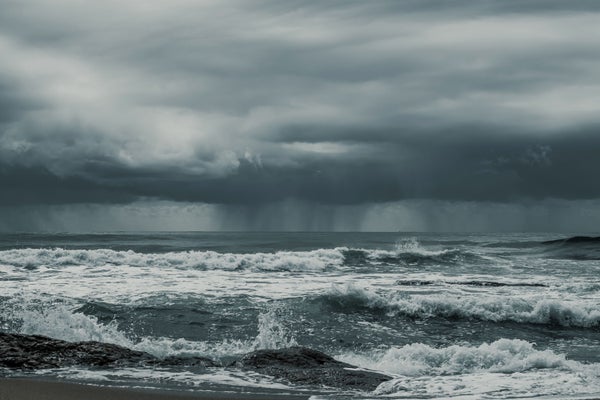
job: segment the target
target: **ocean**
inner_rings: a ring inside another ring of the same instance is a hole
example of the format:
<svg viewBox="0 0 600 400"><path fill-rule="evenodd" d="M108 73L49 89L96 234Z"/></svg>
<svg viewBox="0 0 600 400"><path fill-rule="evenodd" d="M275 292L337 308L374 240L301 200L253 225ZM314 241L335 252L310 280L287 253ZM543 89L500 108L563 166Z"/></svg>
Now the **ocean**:
<svg viewBox="0 0 600 400"><path fill-rule="evenodd" d="M161 364L116 363L103 367L101 363L72 363L67 365L16 367L0 355L0 376L34 377L103 385L158 388L178 391L252 393L259 395L304 395L313 399L388 398L589 398L600 395L600 239L555 234L303 233L187 233L0 234L0 333L10 333L17 342L35 334L71 342L96 341L146 353L160 360L179 360ZM256 350L289 348L298 346L316 350L363 371L380 372L389 378L369 390L304 381L292 381L261 370L244 369L235 361ZM194 356L210 359L214 364L185 363Z"/></svg>

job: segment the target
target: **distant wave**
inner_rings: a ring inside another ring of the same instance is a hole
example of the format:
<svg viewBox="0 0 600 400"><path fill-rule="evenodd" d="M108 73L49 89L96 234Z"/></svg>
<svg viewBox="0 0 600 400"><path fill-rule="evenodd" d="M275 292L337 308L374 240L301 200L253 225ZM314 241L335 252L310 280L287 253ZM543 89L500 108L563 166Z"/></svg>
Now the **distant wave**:
<svg viewBox="0 0 600 400"><path fill-rule="evenodd" d="M349 264L354 264L362 262L371 264L404 265L412 266L419 265L445 265L470 264L487 264L492 261L496 262L498 261L465 249L459 248L429 249L424 247L415 239L410 239L399 242L391 249L366 249L362 248L346 249L344 253Z"/></svg>
<svg viewBox="0 0 600 400"><path fill-rule="evenodd" d="M372 250L367 252L367 257L374 260L392 262L403 262L409 264L419 264L435 262L440 263L451 264L474 260L481 261L482 257L468 251L457 248L452 248L437 250L432 250L424 248L415 238L397 243L393 250Z"/></svg>
<svg viewBox="0 0 600 400"><path fill-rule="evenodd" d="M588 304L581 302L554 300L539 298L525 298L498 296L474 297L462 297L448 294L414 295L399 294L384 296L352 285L334 286L328 293L315 298L316 300L344 312L355 312L367 309L393 316L399 315L414 318L423 318L473 319L496 322L509 322L554 325L569 327L591 328L600 327L600 310L597 304Z"/></svg>
<svg viewBox="0 0 600 400"><path fill-rule="evenodd" d="M319 249L308 251L281 251L269 253L221 253L213 251L189 251L158 253L143 253L132 251L120 251L109 249L96 249L92 250L55 248L37 248L17 249L0 251L0 274L13 274L16 269L33 271L42 268L57 268L69 266L103 267L125 265L139 267L218 270L287 271L321 271L330 268L335 269L343 266L378 265L413 265L436 264L485 263L489 261L485 257L460 249L429 250L424 248L415 240L410 240L398 244L394 249L390 250L340 247Z"/></svg>
<svg viewBox="0 0 600 400"><path fill-rule="evenodd" d="M2 265L33 270L41 267L52 268L75 265L80 266L101 267L113 265L126 265L140 267L195 269L251 270L278 271L300 271L321 270L342 265L344 261L343 248L325 249L299 252L283 251L271 253L220 253L212 251L193 251L162 253L139 253L132 251L118 251L107 249L85 250L74 250L58 248L51 249L20 249L0 251L0 267Z"/></svg>

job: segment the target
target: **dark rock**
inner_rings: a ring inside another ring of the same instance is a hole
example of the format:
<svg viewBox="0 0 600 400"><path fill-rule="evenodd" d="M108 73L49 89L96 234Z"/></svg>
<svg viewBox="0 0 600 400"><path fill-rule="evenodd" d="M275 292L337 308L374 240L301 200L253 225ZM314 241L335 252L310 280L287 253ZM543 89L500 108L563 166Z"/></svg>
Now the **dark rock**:
<svg viewBox="0 0 600 400"><path fill-rule="evenodd" d="M260 350L249 353L233 364L240 368L252 370L297 384L314 385L323 385L332 387L370 391L375 389L379 384L392 378L391 377L378 373L358 369L354 366L337 360L321 352L303 347L293 347L285 349L269 350Z"/></svg>
<svg viewBox="0 0 600 400"><path fill-rule="evenodd" d="M144 352L132 350L121 346L93 341L81 342L70 342L37 335L8 334L0 332L0 367L25 370L68 367L77 365L95 367L152 366L203 367L214 367L218 366L213 360L200 357L169 357L161 359ZM344 363L316 350L300 347L292 347L287 349L273 350L260 350L247 354L231 365L246 370L252 370L297 384L310 385L322 385L339 388L370 391L375 389L379 384L392 378L382 374L358 369L350 364Z"/></svg>
<svg viewBox="0 0 600 400"><path fill-rule="evenodd" d="M199 357L188 358L180 357L171 357L164 359L157 358L147 353L133 350L117 345L92 341L84 342L69 342L37 335L29 335L0 333L0 367L4 367L16 369L33 369L56 368L77 365L93 366L95 367L145 365L159 365L163 366L176 365L184 365L210 367L216 365L212 360Z"/></svg>

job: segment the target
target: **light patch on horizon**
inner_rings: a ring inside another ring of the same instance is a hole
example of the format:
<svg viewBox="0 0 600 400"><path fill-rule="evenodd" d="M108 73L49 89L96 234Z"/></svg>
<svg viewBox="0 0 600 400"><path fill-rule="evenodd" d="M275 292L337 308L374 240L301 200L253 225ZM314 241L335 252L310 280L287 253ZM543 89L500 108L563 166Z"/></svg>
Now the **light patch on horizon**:
<svg viewBox="0 0 600 400"><path fill-rule="evenodd" d="M298 151L326 154L338 154L345 153L350 151L352 146L343 143L325 142L308 143L306 142L294 142L290 143L284 143L282 146L287 149Z"/></svg>

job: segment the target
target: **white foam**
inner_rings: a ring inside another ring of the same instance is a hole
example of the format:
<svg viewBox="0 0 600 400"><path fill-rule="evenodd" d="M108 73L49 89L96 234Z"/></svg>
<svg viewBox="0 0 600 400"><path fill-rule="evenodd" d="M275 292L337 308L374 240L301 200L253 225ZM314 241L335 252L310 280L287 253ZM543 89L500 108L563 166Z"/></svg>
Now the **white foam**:
<svg viewBox="0 0 600 400"><path fill-rule="evenodd" d="M432 250L423 248L417 240L407 240L409 241L400 242L395 245L393 249L389 250L381 249L352 249L364 252L369 261L374 264L381 264L389 261L398 259L404 256L414 256L415 262L419 259L426 260L432 260L442 258L447 255L456 255L456 257L460 257L460 252L456 249L450 249ZM398 261L393 261L394 265Z"/></svg>
<svg viewBox="0 0 600 400"><path fill-rule="evenodd" d="M182 339L160 338L145 338L140 341L129 346L137 350L144 351L159 357L188 355L195 356L201 356L219 359L224 357L242 354L261 349L278 349L298 345L293 335L282 322L284 318L281 314L283 310L276 305L268 305L258 316L258 334L253 340L225 340L218 342L198 342Z"/></svg>
<svg viewBox="0 0 600 400"><path fill-rule="evenodd" d="M510 373L479 372L460 375L442 376L410 377L402 376L383 383L372 393L375 395L396 398L448 398L466 400L519 398L524 399L533 399L548 398L565 400L569 399L596 398L600 392L600 381L594 372L569 371L549 369Z"/></svg>
<svg viewBox="0 0 600 400"><path fill-rule="evenodd" d="M23 305L11 307L10 315L3 315L4 319L9 319L12 325L17 327L18 332L24 334L36 334L73 342L84 341L96 341L115 344L139 351L143 351L161 358L172 356L200 356L220 359L220 358L248 352L259 349L273 349L289 347L297 344L296 340L288 329L282 324L284 310L275 305L265 306L264 310L258 315L258 335L252 340L236 340L226 339L216 342L208 342L190 341L182 338L148 337L137 338L126 334L121 330L116 322L102 323L96 317L87 315L76 311L77 306L61 303L41 303L29 300L29 305L25 299Z"/></svg>
<svg viewBox="0 0 600 400"><path fill-rule="evenodd" d="M526 371L532 369L555 368L570 368L575 364L567 360L564 355L557 354L549 350L536 350L533 344L526 341L515 339L501 339L491 343L484 343L478 346L463 346L455 345L443 348L436 348L420 343L414 343L399 348L395 347L374 355L342 355L341 360L366 368L378 370L391 374L411 376L434 375L454 375L480 371L498 372L509 373Z"/></svg>
<svg viewBox="0 0 600 400"><path fill-rule="evenodd" d="M159 268L208 269L238 270L242 269L272 271L311 271L320 270L341 265L344 261L343 248L325 249L298 252L284 251L269 253L222 253L211 251L193 251L158 253L139 253L132 251L116 251L108 249L84 250L73 250L58 248L51 249L20 249L0 251L0 264L24 268L47 267L54 268L70 266L102 267L118 265Z"/></svg>
<svg viewBox="0 0 600 400"><path fill-rule="evenodd" d="M420 397L479 399L483 396L490 398L523 397L546 395L559 395L568 396L586 393L598 393L600 389L600 369L598 364L583 364L567 359L564 355L548 350L537 350L533 343L515 339L502 339L489 343L484 343L478 346L456 345L441 348L437 348L420 343L415 343L369 354L343 354L337 357L343 361L365 368L381 371L396 378L383 383L374 391L373 395Z"/></svg>
<svg viewBox="0 0 600 400"><path fill-rule="evenodd" d="M74 312L73 307L63 304L55 304L53 305L39 305L36 307L24 307L13 313L13 319L18 319L21 323L19 332L25 334L37 334L68 341L96 341L117 344L128 347L133 347L133 343L126 335L119 331L117 323L113 321L107 324L101 324L95 316L89 316L79 312Z"/></svg>
<svg viewBox="0 0 600 400"><path fill-rule="evenodd" d="M254 299L276 299L299 295L329 286L331 282L328 276L339 273L339 267L344 261L343 248L318 250L306 252L288 252L245 254L206 252L177 252L161 254L145 254L128 251L98 250L30 249L0 251L0 292L5 296L17 296L21 290L58 297L81 298L112 303L127 304L158 294L190 295L208 300L231 295L250 296ZM15 285L14 280L27 282L21 285ZM305 279L306 274L314 275L314 279Z"/></svg>
<svg viewBox="0 0 600 400"><path fill-rule="evenodd" d="M410 238L396 243L392 250L383 250L379 249L371 250L363 249L369 258L376 259L387 257L393 257L405 254L412 254L427 257L435 257L458 251L455 249L450 249L432 250L424 248L416 238Z"/></svg>
<svg viewBox="0 0 600 400"><path fill-rule="evenodd" d="M297 342L290 331L282 324L281 319L278 314L282 312L282 309L275 306L271 306L266 309L268 310L258 315L258 334L253 343L254 349L274 349L290 347L297 345Z"/></svg>
<svg viewBox="0 0 600 400"><path fill-rule="evenodd" d="M222 393L225 387L229 390L234 387L291 390L291 386L276 382L270 377L249 371L241 371L221 368L204 371L200 374L189 371L174 371L170 369L155 368L151 370L143 368L97 369L92 370L77 368L64 369L51 371L51 374L61 378L90 381L111 382L111 384L126 384L130 382L143 383L143 387L150 388L159 387L164 389L165 384L192 389L198 388L207 390L211 388L218 388ZM42 371L42 375L48 372Z"/></svg>

